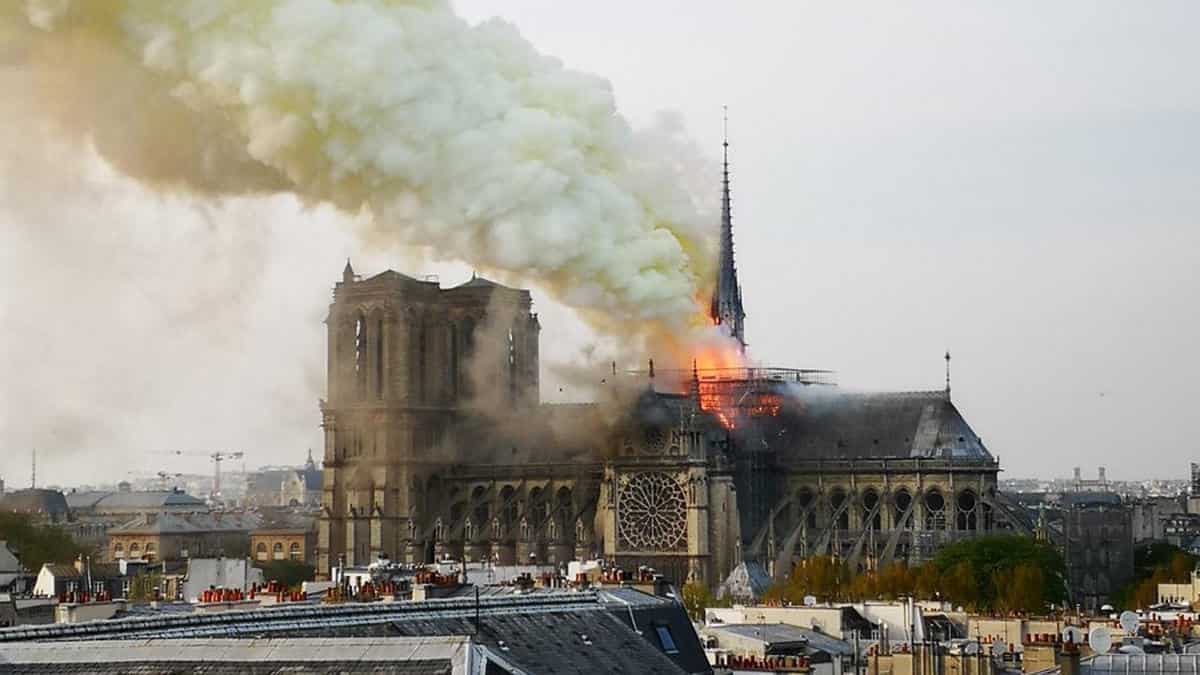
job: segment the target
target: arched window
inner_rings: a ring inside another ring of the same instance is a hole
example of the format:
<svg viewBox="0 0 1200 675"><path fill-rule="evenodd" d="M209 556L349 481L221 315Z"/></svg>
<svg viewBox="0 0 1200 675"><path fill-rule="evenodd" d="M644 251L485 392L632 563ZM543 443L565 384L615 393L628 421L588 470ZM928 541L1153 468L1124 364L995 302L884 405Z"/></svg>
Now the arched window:
<svg viewBox="0 0 1200 675"><path fill-rule="evenodd" d="M925 528L931 530L944 530L946 526L945 510L946 501L943 495L936 488L932 488L926 493L924 501L925 511Z"/></svg>
<svg viewBox="0 0 1200 675"><path fill-rule="evenodd" d="M367 378L367 358L368 354L367 331L367 321L361 313L355 319L355 341L354 368L357 391L360 398L364 398Z"/></svg>
<svg viewBox="0 0 1200 675"><path fill-rule="evenodd" d="M255 553L256 551L256 559L260 561L264 561L268 560L268 548L266 544L260 541L256 546Z"/></svg>
<svg viewBox="0 0 1200 675"><path fill-rule="evenodd" d="M273 559L278 560L284 560L284 549L282 543L277 542L272 546Z"/></svg>
<svg viewBox="0 0 1200 675"><path fill-rule="evenodd" d="M489 502L486 498L487 494L487 489L482 486L478 486L472 491L471 500L474 505L473 515L475 520L481 525L485 527L490 518L490 507Z"/></svg>
<svg viewBox="0 0 1200 675"><path fill-rule="evenodd" d="M880 500L878 492L873 488L867 488L861 496L863 525L864 529L873 530L877 530L881 529L881 525Z"/></svg>
<svg viewBox="0 0 1200 675"><path fill-rule="evenodd" d="M123 545L119 542L114 545L114 558L123 558L125 554Z"/></svg>
<svg viewBox="0 0 1200 675"><path fill-rule="evenodd" d="M956 518L956 527L958 530L969 531L975 530L978 522L977 510L976 509L978 501L973 491L968 490L961 491L956 500L957 509Z"/></svg>
<svg viewBox="0 0 1200 675"><path fill-rule="evenodd" d="M835 488L832 493L830 499L830 504L831 516L837 515L834 524L836 529L845 530L849 528L848 497L845 491L840 488ZM844 504L846 508L843 509Z"/></svg>
<svg viewBox="0 0 1200 675"><path fill-rule="evenodd" d="M797 519L804 518L806 526L810 530L817 528L817 510L815 507L815 496L812 490L807 487L801 487L796 494L795 501L797 508Z"/></svg>
<svg viewBox="0 0 1200 675"><path fill-rule="evenodd" d="M294 561L301 561L303 558L303 553L298 542L292 542L289 547L289 558Z"/></svg>
<svg viewBox="0 0 1200 675"><path fill-rule="evenodd" d="M382 399L384 394L384 363L383 318L377 318L375 326L376 330L375 335L375 377L376 399Z"/></svg>
<svg viewBox="0 0 1200 675"><path fill-rule="evenodd" d="M155 557L156 553L156 545L153 543L147 543L145 547L145 559L149 561L153 561Z"/></svg>
<svg viewBox="0 0 1200 675"><path fill-rule="evenodd" d="M129 545L129 549L130 557L135 558L139 557L140 553L140 545L135 542Z"/></svg>
<svg viewBox="0 0 1200 675"><path fill-rule="evenodd" d="M893 498L895 509L894 517L895 527L899 529L903 529L909 527L911 520L911 514L906 515L913 503L913 499L911 494L907 488L900 488L895 493Z"/></svg>

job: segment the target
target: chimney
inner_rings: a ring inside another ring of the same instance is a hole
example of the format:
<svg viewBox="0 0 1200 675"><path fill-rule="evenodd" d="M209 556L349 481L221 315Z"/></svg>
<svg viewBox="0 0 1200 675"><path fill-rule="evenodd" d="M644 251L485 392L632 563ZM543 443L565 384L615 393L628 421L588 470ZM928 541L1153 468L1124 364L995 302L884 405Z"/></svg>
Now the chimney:
<svg viewBox="0 0 1200 675"><path fill-rule="evenodd" d="M1106 471L1105 467L1101 466L1098 469L1098 476L1100 484L1106 484Z"/></svg>

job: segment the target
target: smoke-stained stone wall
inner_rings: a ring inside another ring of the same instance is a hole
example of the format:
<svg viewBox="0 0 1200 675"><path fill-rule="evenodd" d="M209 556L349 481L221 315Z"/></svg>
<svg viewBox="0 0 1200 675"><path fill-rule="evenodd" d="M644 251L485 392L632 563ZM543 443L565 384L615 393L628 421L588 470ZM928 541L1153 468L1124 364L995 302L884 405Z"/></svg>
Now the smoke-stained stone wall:
<svg viewBox="0 0 1200 675"><path fill-rule="evenodd" d="M627 568L650 565L678 584L694 579L715 586L745 561L780 580L805 556L831 554L862 568L927 558L945 544L1013 525L994 489L999 467L943 391L872 394L845 392L828 385L799 386L775 377L755 375L714 380L692 372L683 384L633 378L614 385L611 400L581 405L543 405L537 400L539 324L528 293L477 277L452 289L390 271L361 281L347 265L328 314L330 399L321 404L326 441L323 507L318 540L318 572L325 576L337 561L363 566L382 554L414 564L442 558L563 564L573 559L604 557ZM725 399L752 402L743 409L712 413L703 401L702 386L732 387Z"/></svg>
<svg viewBox="0 0 1200 675"><path fill-rule="evenodd" d="M528 291L508 288L478 277L462 285L444 290L436 281L419 280L390 270L367 279L358 278L348 262L326 319L328 339L328 400L321 402L325 440L325 476L317 560L322 574L343 558L348 564L365 564L379 555L417 555L412 539L433 529L423 483L441 468L463 460L463 449L454 442L470 406L509 406L513 411L536 404L538 380L537 320Z"/></svg>

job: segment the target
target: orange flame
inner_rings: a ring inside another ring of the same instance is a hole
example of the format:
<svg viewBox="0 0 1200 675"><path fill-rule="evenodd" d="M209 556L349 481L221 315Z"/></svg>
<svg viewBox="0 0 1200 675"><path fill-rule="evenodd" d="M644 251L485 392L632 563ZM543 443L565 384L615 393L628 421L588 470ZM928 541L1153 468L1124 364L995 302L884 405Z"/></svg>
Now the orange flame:
<svg viewBox="0 0 1200 675"><path fill-rule="evenodd" d="M701 409L714 415L726 429L734 430L736 422L736 403L733 399L735 387L731 386L733 381L743 378L747 362L737 343L718 329L705 335L691 346L692 359L699 376L699 396Z"/></svg>

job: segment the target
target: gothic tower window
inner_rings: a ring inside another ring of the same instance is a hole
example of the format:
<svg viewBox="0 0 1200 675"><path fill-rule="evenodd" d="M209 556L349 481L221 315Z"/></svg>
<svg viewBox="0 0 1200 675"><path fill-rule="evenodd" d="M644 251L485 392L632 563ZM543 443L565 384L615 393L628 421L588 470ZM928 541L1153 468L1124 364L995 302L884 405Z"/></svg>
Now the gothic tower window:
<svg viewBox="0 0 1200 675"><path fill-rule="evenodd" d="M381 317L376 323L375 344L375 381L376 399L383 399L384 381L384 360L383 321Z"/></svg>
<svg viewBox="0 0 1200 675"><path fill-rule="evenodd" d="M459 392L459 332L457 324L451 324L450 329L450 365L449 380L451 394L456 400Z"/></svg>
<svg viewBox="0 0 1200 675"><path fill-rule="evenodd" d="M515 340L513 331L510 329L507 333L507 358L508 380L510 392L510 398L516 400L518 391L517 364L517 356Z"/></svg>
<svg viewBox="0 0 1200 675"><path fill-rule="evenodd" d="M358 394L361 399L365 391L367 372L367 322L363 315L359 314L355 322L355 343L354 366L355 378Z"/></svg>
<svg viewBox="0 0 1200 675"><path fill-rule="evenodd" d="M418 400L422 401L426 400L427 347L427 336L425 326L423 325L419 328L418 335L418 371L417 375L418 381Z"/></svg>

